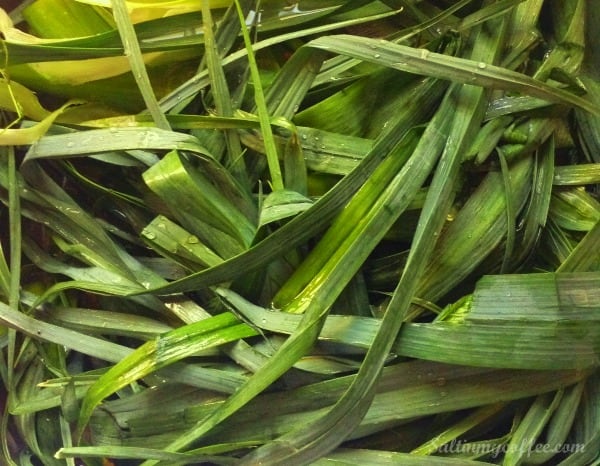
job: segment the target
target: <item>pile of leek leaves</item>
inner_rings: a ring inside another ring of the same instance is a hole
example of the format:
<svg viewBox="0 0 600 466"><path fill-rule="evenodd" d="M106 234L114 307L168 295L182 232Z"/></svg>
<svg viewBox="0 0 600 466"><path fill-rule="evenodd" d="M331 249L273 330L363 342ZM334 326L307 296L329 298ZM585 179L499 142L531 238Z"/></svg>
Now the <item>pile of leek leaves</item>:
<svg viewBox="0 0 600 466"><path fill-rule="evenodd" d="M0 436L4 465L144 464L302 465L598 464L600 447L600 101L600 13L586 0L439 0L213 1L35 0L1 13L0 245Z"/></svg>

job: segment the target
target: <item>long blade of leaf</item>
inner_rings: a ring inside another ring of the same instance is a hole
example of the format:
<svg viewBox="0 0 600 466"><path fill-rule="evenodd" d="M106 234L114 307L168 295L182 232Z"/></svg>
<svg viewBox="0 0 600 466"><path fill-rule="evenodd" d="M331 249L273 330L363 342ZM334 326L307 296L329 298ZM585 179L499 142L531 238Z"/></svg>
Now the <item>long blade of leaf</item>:
<svg viewBox="0 0 600 466"><path fill-rule="evenodd" d="M423 49L417 49L390 42L355 36L339 35L320 38L310 41L309 46L352 57L400 70L449 80L465 84L470 84L484 87L515 91L550 101L578 107L597 115L600 111L594 104L583 98L536 80L525 75L496 66L487 62L448 56Z"/></svg>

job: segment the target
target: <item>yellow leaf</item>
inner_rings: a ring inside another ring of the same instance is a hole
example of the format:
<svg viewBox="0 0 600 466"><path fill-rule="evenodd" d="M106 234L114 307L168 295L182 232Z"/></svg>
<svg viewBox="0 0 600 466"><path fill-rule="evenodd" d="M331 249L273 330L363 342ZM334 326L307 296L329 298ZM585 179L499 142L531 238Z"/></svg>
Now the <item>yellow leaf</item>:
<svg viewBox="0 0 600 466"><path fill-rule="evenodd" d="M171 16L192 11L200 11L202 4L202 0L166 0L162 1L148 0L126 1L126 3L133 23L137 23L167 16ZM108 8L112 8L112 4L111 0L76 0L82 3ZM232 2L231 0L211 0L209 3L211 8L224 8L230 6Z"/></svg>
<svg viewBox="0 0 600 466"><path fill-rule="evenodd" d="M0 145L26 145L31 144L41 138L47 131L54 121L64 110L73 105L81 103L77 101L70 101L55 111L49 114L48 116L38 123L28 128L14 129L7 128L7 129L0 130Z"/></svg>
<svg viewBox="0 0 600 466"><path fill-rule="evenodd" d="M35 120L43 120L51 113L42 107L34 93L24 86L16 82L0 78L0 108L11 111Z"/></svg>

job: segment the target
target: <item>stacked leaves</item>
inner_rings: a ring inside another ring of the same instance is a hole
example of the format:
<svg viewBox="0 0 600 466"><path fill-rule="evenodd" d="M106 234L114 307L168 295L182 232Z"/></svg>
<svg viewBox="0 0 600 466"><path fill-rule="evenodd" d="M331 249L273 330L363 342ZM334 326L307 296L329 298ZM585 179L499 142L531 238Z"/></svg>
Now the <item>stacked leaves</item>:
<svg viewBox="0 0 600 466"><path fill-rule="evenodd" d="M600 452L600 202L600 76L597 34L600 17L584 0L525 0L438 2L301 1L157 2L38 0L8 14L0 10L2 34L0 170L3 227L0 254L3 409L0 435L6 464L100 464L109 460L131 464L591 464Z"/></svg>

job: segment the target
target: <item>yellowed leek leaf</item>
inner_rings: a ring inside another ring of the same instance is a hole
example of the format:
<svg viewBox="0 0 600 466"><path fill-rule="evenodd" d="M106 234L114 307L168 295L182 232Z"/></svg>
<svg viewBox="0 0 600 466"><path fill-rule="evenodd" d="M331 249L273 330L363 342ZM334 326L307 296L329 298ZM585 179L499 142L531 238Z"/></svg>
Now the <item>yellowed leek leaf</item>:
<svg viewBox="0 0 600 466"><path fill-rule="evenodd" d="M36 141L44 135L55 120L64 110L71 106L80 103L77 101L70 101L55 111L51 113L41 121L33 126L27 128L17 129L4 129L0 130L0 146L19 145L23 145L30 144Z"/></svg>
<svg viewBox="0 0 600 466"><path fill-rule="evenodd" d="M14 66L10 68L11 75L18 79L32 73L45 80L51 81L54 85L74 86L93 81L114 77L130 71L130 66L126 56L115 56L81 60L67 60L55 62L40 62ZM181 51L155 52L144 54L144 61L146 65L153 66L185 60L193 56L195 52L182 50Z"/></svg>
<svg viewBox="0 0 600 466"><path fill-rule="evenodd" d="M127 1L126 3L129 10L139 8L158 9L181 8L187 8L191 10L200 10L202 4L202 0L165 0L161 1L151 0L138 0L134 1ZM112 8L112 4L111 0L75 0L80 3L84 3L103 7ZM220 8L229 6L232 3L231 0L210 0L209 3L211 8Z"/></svg>
<svg viewBox="0 0 600 466"><path fill-rule="evenodd" d="M54 85L75 86L89 82L118 76L130 71L129 60L124 56L94 58L83 60L66 60L54 62L33 62L22 65L11 66L9 72L13 78L31 84L32 80L39 82L40 80L50 82ZM43 45L62 41L64 39L44 39L24 32L14 26L6 11L0 8L0 33L7 42L18 44L32 44ZM147 66L158 66L164 64L183 61L198 54L193 50L178 50L166 52L153 52L142 55Z"/></svg>
<svg viewBox="0 0 600 466"><path fill-rule="evenodd" d="M136 23L173 15L180 14L192 11L200 11L202 4L202 0L166 0L162 1L146 0L138 0L134 1L127 1L126 3L132 22ZM75 0L82 3L109 8L113 8L111 0ZM232 3L231 0L210 0L209 4L211 8L222 8L227 7Z"/></svg>
<svg viewBox="0 0 600 466"><path fill-rule="evenodd" d="M35 95L32 91L18 83L13 81L9 81L0 77L0 108L21 114L29 118L36 120L42 120L48 116L50 112L43 108Z"/></svg>

